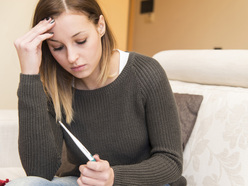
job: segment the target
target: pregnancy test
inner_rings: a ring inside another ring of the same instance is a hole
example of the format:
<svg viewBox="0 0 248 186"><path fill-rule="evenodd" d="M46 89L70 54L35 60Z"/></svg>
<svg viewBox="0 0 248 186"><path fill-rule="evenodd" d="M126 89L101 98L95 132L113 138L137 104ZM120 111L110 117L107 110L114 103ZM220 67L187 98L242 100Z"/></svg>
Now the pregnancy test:
<svg viewBox="0 0 248 186"><path fill-rule="evenodd" d="M60 125L62 126L72 139L75 143L77 146L90 161L96 161L94 158L91 154L79 140L67 129L61 121L59 121Z"/></svg>

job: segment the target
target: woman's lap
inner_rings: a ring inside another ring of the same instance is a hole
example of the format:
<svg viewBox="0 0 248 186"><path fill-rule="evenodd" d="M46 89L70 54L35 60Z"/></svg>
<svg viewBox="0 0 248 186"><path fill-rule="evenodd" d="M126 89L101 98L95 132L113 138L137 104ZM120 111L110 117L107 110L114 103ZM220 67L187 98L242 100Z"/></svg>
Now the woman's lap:
<svg viewBox="0 0 248 186"><path fill-rule="evenodd" d="M35 186L72 186L78 186L77 181L78 178L73 176L63 177L53 177L55 178L51 181L48 180L40 177L31 176L27 176L29 177L20 178L13 180L6 184L6 186Z"/></svg>
<svg viewBox="0 0 248 186"><path fill-rule="evenodd" d="M28 176L28 177L19 178L11 181L5 185L8 186L44 186L78 186L77 181L78 178L73 176L61 177L54 177L52 181L50 181L46 179L39 177L32 176ZM169 186L169 184L164 185L167 186Z"/></svg>

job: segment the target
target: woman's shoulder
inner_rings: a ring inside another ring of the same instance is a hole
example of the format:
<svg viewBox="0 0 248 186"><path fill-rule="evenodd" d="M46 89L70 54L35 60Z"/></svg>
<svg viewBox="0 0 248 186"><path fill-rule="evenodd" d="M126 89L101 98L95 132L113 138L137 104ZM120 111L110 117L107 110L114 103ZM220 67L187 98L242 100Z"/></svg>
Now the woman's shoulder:
<svg viewBox="0 0 248 186"><path fill-rule="evenodd" d="M129 59L133 69L134 69L136 74L138 75L143 79L153 79L161 78L167 77L163 68L156 59L153 58L145 55L133 52L130 52L130 56Z"/></svg>
<svg viewBox="0 0 248 186"><path fill-rule="evenodd" d="M147 56L146 55L134 52L130 52L130 60L134 60L133 61L142 65L143 64L144 66L151 65L159 65L159 63L154 58Z"/></svg>
<svg viewBox="0 0 248 186"><path fill-rule="evenodd" d="M137 80L144 91L147 90L156 89L159 87L168 85L168 80L165 72L163 68L159 63L158 61L148 56L147 56L137 53L132 52L131 54L130 52L130 59L129 59L134 73Z"/></svg>

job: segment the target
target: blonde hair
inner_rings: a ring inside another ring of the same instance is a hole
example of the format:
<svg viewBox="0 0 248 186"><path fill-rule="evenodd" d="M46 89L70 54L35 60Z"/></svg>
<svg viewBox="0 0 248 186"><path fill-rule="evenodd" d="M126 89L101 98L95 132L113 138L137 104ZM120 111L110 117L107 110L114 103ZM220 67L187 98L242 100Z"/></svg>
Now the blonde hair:
<svg viewBox="0 0 248 186"><path fill-rule="evenodd" d="M44 89L49 99L53 102L54 108L56 115L56 120L61 120L64 113L65 114L67 123L70 124L73 119L73 88L67 88L72 86L73 76L61 67L54 58L51 53L49 49L46 41L44 41L42 45L42 59L40 69L40 74ZM39 23L43 19L49 17L53 18L57 17L67 10L73 11L80 12L86 15L93 24L97 25L100 17L103 13L98 3L94 0L40 0L37 5L35 11L33 22L33 27ZM115 39L112 33L105 16L105 21L106 29L105 34L101 37L102 49L102 55L100 61L100 73L98 79L98 83L104 84L109 77L109 66L110 58L112 54L116 44Z"/></svg>

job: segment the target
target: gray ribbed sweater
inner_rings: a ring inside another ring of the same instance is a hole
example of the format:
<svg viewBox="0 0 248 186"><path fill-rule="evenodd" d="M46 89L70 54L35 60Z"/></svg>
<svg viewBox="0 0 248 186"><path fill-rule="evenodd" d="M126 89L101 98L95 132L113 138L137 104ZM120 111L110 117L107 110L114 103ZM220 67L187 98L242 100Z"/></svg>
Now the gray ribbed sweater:
<svg viewBox="0 0 248 186"><path fill-rule="evenodd" d="M115 178L115 185L161 185L175 181L181 176L182 170L182 154L180 136L180 127L174 99L168 80L162 67L154 59L135 53L130 53L128 61L122 72L115 81L105 87L94 90L79 90L75 89L73 106L75 113L74 120L68 128L86 147L93 154L99 154L102 159L108 160L114 170ZM72 171L69 175L79 176L78 166L87 162L86 158L78 149L55 121L53 108L51 104L47 104L47 99L42 86L39 75L21 75L18 91L19 103L19 151L23 167L28 175L34 175L46 178L51 180L54 176L61 164L61 150L63 138L67 146L69 161L76 166L76 171Z"/></svg>

